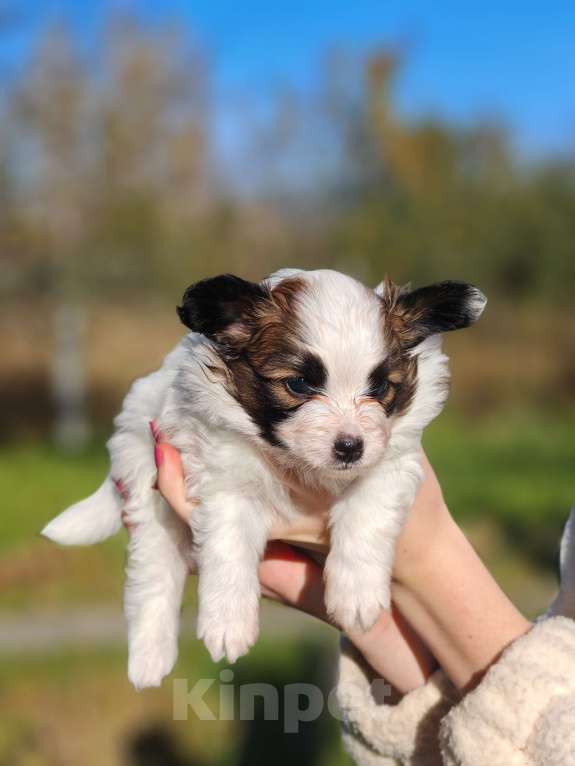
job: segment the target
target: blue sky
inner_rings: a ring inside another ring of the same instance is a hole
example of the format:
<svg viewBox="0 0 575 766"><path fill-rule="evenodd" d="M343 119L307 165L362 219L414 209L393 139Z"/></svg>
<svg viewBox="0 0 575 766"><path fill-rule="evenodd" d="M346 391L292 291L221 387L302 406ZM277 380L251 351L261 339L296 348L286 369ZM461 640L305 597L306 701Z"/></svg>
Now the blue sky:
<svg viewBox="0 0 575 766"><path fill-rule="evenodd" d="M408 115L433 112L466 122L480 116L497 116L513 129L519 145L528 155L575 148L575 1L560 0L550 3L510 0L471 2L413 0L409 2L378 0L291 0L125 0L121 3L108 0L19 0L18 23L6 40L4 60L15 66L35 36L52 18L67 17L89 41L107 10L117 8L139 13L151 20L182 18L192 34L209 50L214 64L216 84L220 92L246 92L256 97L269 92L280 83L292 83L304 89L313 88L324 52L336 46L355 52L369 50L383 42L400 42L410 53L398 89L400 108Z"/></svg>

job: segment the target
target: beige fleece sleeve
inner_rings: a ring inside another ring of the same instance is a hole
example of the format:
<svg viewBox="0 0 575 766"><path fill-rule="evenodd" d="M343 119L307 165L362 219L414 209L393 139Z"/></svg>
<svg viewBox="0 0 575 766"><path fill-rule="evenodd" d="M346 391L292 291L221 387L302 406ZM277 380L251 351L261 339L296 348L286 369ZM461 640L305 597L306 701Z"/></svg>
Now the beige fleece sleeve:
<svg viewBox="0 0 575 766"><path fill-rule="evenodd" d="M511 644L485 675L478 687L457 704L457 693L442 672L435 673L425 686L408 694L395 707L378 699L373 674L347 640L342 643L338 692L346 748L359 766L440 766L575 766L575 508L564 530L561 546L561 589L546 616L524 636Z"/></svg>
<svg viewBox="0 0 575 766"><path fill-rule="evenodd" d="M375 677L372 671L349 641L344 638L341 644L337 693L344 745L356 763L362 766L385 766L409 764L415 766L438 766L443 763L439 750L438 737L439 723L457 698L457 692L441 671L437 671L424 686L403 697L396 706L386 702L388 687L385 682Z"/></svg>
<svg viewBox="0 0 575 766"><path fill-rule="evenodd" d="M575 764L575 621L565 617L554 617L536 624L529 633L512 643L497 662L488 670L478 687L449 712L441 723L439 739L444 763L449 766L566 766Z"/></svg>
<svg viewBox="0 0 575 766"><path fill-rule="evenodd" d="M344 740L348 753L361 766L575 766L575 621L564 617L554 617L536 624L529 633L514 642L488 671L478 687L458 702L457 693L441 671L434 674L425 686L409 693L395 707L377 699L377 683L357 652L345 641L342 646L338 692Z"/></svg>

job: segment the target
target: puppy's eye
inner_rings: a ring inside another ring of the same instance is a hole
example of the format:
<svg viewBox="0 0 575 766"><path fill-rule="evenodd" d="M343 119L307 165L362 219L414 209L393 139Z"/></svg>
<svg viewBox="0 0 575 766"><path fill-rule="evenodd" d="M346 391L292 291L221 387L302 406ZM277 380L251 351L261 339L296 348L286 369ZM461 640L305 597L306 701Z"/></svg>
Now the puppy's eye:
<svg viewBox="0 0 575 766"><path fill-rule="evenodd" d="M377 384L377 386L373 387L370 392L371 396L377 399L383 399L389 390L391 383L387 380L383 380Z"/></svg>
<svg viewBox="0 0 575 766"><path fill-rule="evenodd" d="M290 378L285 381L285 385L288 391L294 395L299 396L311 395L314 391L313 387L306 382L305 377L299 377Z"/></svg>

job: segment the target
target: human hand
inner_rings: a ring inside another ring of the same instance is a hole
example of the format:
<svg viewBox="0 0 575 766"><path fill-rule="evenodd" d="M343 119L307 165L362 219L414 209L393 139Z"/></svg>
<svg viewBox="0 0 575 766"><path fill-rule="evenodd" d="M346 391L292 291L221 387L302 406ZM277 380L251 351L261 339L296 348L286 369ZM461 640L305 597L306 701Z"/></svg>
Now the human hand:
<svg viewBox="0 0 575 766"><path fill-rule="evenodd" d="M287 479L294 499L303 511L297 525L275 524L270 533L271 539L259 568L259 575L262 595L307 613L330 624L325 607L323 572L322 566L303 551L301 547L323 552L327 551L328 535L328 517L331 499L326 493L314 494L297 483L291 475ZM399 693L404 693L422 684L436 667L435 661L397 610L393 608L391 612L384 612L371 630L366 633L353 633L348 636L369 662ZM187 499L182 465L178 451L169 444L159 442L156 447L156 460L158 467L157 488L178 516L188 524L197 501ZM441 491L429 464L425 460L427 486L420 503L413 507L419 515L423 515L425 505L441 499ZM403 547L407 566L410 556L417 555L417 545L404 542ZM412 536L419 535L416 524L411 531Z"/></svg>
<svg viewBox="0 0 575 766"><path fill-rule="evenodd" d="M436 476L426 456L422 453L422 463L424 470L424 479L411 510L407 522L398 542L394 573L394 579L399 582L410 581L413 572L419 569L429 550L429 543L451 519L443 498L442 491ZM327 492L313 491L301 484L293 474L286 474L281 477L288 485L293 499L301 511L295 523L276 522L270 530L270 540L285 542L326 554L329 546L329 533L328 522L332 498ZM157 488L174 511L187 524L198 501L186 497L183 468L178 451L169 444L158 441L155 450L156 461L158 468ZM272 550L281 550L276 543Z"/></svg>
<svg viewBox="0 0 575 766"><path fill-rule="evenodd" d="M332 499L328 492L314 492L300 483L294 474L286 472L281 475L282 480L288 487L293 500L300 510L297 521L288 525L280 521L275 521L270 533L270 540L281 540L299 544L303 547L322 552L327 552L329 542L328 519ZM186 495L183 469L178 451L170 444L157 441L155 449L155 455L158 472L157 488L174 511L182 520L188 523L197 501L188 499Z"/></svg>
<svg viewBox="0 0 575 766"><path fill-rule="evenodd" d="M501 591L449 513L438 481L426 457L422 455L424 479L397 545L392 587L392 612L384 612L370 632L349 636L373 668L402 693L422 684L436 666L436 659L457 687L464 689L475 681L511 641L528 630L530 625L517 611ZM328 517L331 497L313 496L296 484L291 488L305 511L295 529L277 526L270 535L277 540L269 544L259 571L263 594L327 621L324 603L322 568L302 551L280 540L325 551L328 543ZM196 501L186 499L183 472L178 452L170 444L157 443L156 460L158 467L158 489L177 514L188 523Z"/></svg>

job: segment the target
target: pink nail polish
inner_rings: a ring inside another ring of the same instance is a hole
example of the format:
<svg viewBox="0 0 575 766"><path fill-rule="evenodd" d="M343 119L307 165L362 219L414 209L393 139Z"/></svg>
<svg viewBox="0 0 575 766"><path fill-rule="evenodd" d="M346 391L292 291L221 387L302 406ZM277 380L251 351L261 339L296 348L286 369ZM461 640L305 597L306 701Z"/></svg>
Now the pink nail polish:
<svg viewBox="0 0 575 766"><path fill-rule="evenodd" d="M112 479L115 485L118 492L124 501L128 501L129 495L126 489L122 480L120 479Z"/></svg>
<svg viewBox="0 0 575 766"><path fill-rule="evenodd" d="M154 450L154 455L156 467L158 467L159 468L163 461L163 455L161 449L157 445Z"/></svg>

